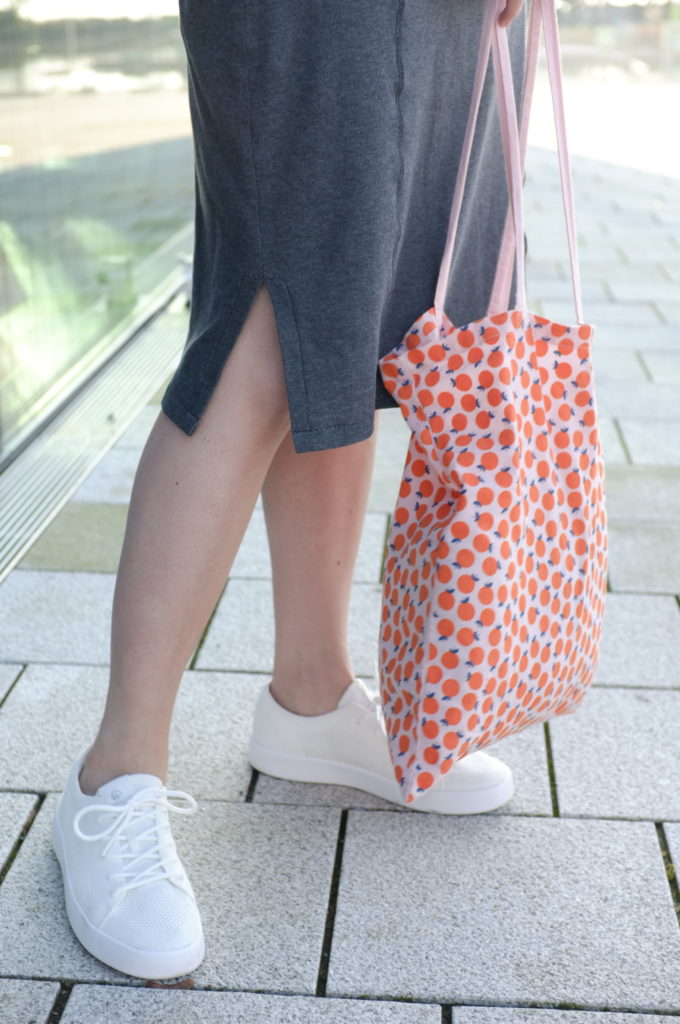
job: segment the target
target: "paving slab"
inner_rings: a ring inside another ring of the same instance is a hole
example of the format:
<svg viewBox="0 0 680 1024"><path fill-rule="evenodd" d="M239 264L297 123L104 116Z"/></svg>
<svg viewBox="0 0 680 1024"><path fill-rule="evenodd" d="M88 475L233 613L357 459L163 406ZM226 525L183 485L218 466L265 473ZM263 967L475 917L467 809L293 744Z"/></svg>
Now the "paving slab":
<svg viewBox="0 0 680 1024"><path fill-rule="evenodd" d="M226 668L236 671L257 672L271 672L274 641L274 622L270 581L233 579L228 583L217 607L194 665L197 669ZM352 591L349 625L349 642L356 672L360 675L372 675L377 654L381 592L380 585L355 583Z"/></svg>
<svg viewBox="0 0 680 1024"><path fill-rule="evenodd" d="M622 687L644 687L665 688L680 687L680 607L674 597L634 594L619 594L607 592L601 638L600 657L595 682Z"/></svg>
<svg viewBox="0 0 680 1024"><path fill-rule="evenodd" d="M484 1007L455 1007L452 1016L452 1024L669 1024L678 1020L675 1015L644 1014L621 1012L592 1012L577 1010L562 1010L534 1008Z"/></svg>
<svg viewBox="0 0 680 1024"><path fill-rule="evenodd" d="M662 324L666 322L651 302L628 303L616 302L596 302L592 300L584 304L584 315L587 322L595 325L596 333L601 325L638 325L652 331L657 324ZM550 316L558 322L572 323L574 315L573 303L560 300L550 301ZM604 262L608 259L607 252L597 249L597 260ZM611 246L612 255L615 255Z"/></svg>
<svg viewBox="0 0 680 1024"><path fill-rule="evenodd" d="M114 446L104 456L74 493L70 501L76 502L117 503L128 504L134 479L140 458L140 451L136 448L119 447Z"/></svg>
<svg viewBox="0 0 680 1024"><path fill-rule="evenodd" d="M207 958L192 976L199 987L265 990L302 994L315 992L339 822L339 811L316 807L297 808L202 802L195 817L173 817L173 829L179 853L195 888L206 934ZM80 981L121 981L122 976L88 954L73 935L65 915L60 871L48 837L57 796L49 795L0 890L0 974L46 978L62 977Z"/></svg>
<svg viewBox="0 0 680 1024"><path fill-rule="evenodd" d="M126 429L113 447L114 449L131 448L140 453L161 410L161 405L151 402L142 409Z"/></svg>
<svg viewBox="0 0 680 1024"><path fill-rule="evenodd" d="M629 460L626 451L622 444L615 421L612 419L598 415L598 425L604 460L606 467L613 464L622 465L629 465Z"/></svg>
<svg viewBox="0 0 680 1024"><path fill-rule="evenodd" d="M680 467L680 419L651 419L620 416L619 420L624 440L634 464L676 467Z"/></svg>
<svg viewBox="0 0 680 1024"><path fill-rule="evenodd" d="M515 782L515 795L510 801L490 814L552 815L552 805L543 728L535 726L518 735L507 737L487 748L487 752L500 758L512 769ZM297 783L260 774L255 789L253 800L258 803L305 805L315 804L345 808L391 809L401 813L422 815L410 808L398 805L355 788L320 784Z"/></svg>
<svg viewBox="0 0 680 1024"><path fill-rule="evenodd" d="M10 689L24 667L20 664L0 663L0 703L4 700Z"/></svg>
<svg viewBox="0 0 680 1024"><path fill-rule="evenodd" d="M123 504L88 503L71 501L61 511L33 545L19 564L19 568L50 570L116 572L118 567L127 517L128 506Z"/></svg>
<svg viewBox="0 0 680 1024"><path fill-rule="evenodd" d="M677 522L680 518L680 462L677 467L646 465L628 465L624 467L613 464L605 464L605 495L608 516L615 519L666 520ZM625 435L625 421L622 426Z"/></svg>
<svg viewBox="0 0 680 1024"><path fill-rule="evenodd" d="M37 804L37 796L25 793L0 793L0 870L2 870L31 813Z"/></svg>
<svg viewBox="0 0 680 1024"><path fill-rule="evenodd" d="M10 662L65 662L95 664L107 664L109 659L111 613L115 575L110 573L44 571L16 569L0 584L0 657Z"/></svg>
<svg viewBox="0 0 680 1024"><path fill-rule="evenodd" d="M220 992L144 990L114 986L76 985L70 997L60 1024L109 1024L114 1020L119 1024L441 1024L440 1007L371 1000L352 1001L348 1000L238 992Z"/></svg>
<svg viewBox="0 0 680 1024"><path fill-rule="evenodd" d="M635 591L654 594L680 594L680 524L668 522L640 522L610 519L608 523L609 547L609 583L613 591Z"/></svg>
<svg viewBox="0 0 680 1024"><path fill-rule="evenodd" d="M410 429L404 420L400 410L396 408L380 411L377 442L371 486L368 503L369 510L392 513L395 506L402 477L406 454L411 434Z"/></svg>
<svg viewBox="0 0 680 1024"><path fill-rule="evenodd" d="M636 350L643 354L649 351L672 353L676 352L680 343L680 331L677 326L654 324L653 330L647 329L647 325L610 324L605 323L596 325L592 351L600 347L608 353L612 367L623 351ZM665 383L673 383L668 379Z"/></svg>
<svg viewBox="0 0 680 1024"><path fill-rule="evenodd" d="M609 379L601 377L595 383L598 411L601 416L629 418L633 412L636 418L652 420L680 420L680 385L670 383L634 382L623 380Z"/></svg>
<svg viewBox="0 0 680 1024"><path fill-rule="evenodd" d="M647 382L650 377L636 350L630 349L624 350L618 353L616 360L612 360L611 352L604 346L594 345L592 351L593 370L596 388L601 380L625 380L635 382Z"/></svg>
<svg viewBox="0 0 680 1024"><path fill-rule="evenodd" d="M680 733L676 725L680 720L680 692L605 688L593 688L575 714L556 717L550 724L554 767L561 815L680 820Z"/></svg>
<svg viewBox="0 0 680 1024"><path fill-rule="evenodd" d="M52 665L30 665L0 713L0 787L40 791L61 791L73 761L94 739L105 701L108 673L106 668ZM233 801L243 801L253 772L248 759L248 745L254 706L263 677L210 672L187 671L184 675L177 700L171 734L170 785L187 790L197 798Z"/></svg>
<svg viewBox="0 0 680 1024"><path fill-rule="evenodd" d="M3 1021L7 1024L48 1024L52 1007L59 992L59 984L55 982L30 981L13 979L0 979L0 1005Z"/></svg>
<svg viewBox="0 0 680 1024"><path fill-rule="evenodd" d="M256 510L252 516L230 574L231 578L250 578L271 579L271 564L264 515L262 511ZM353 577L354 581L379 582L387 524L387 515L378 513L367 513L364 521L358 554L354 569Z"/></svg>
<svg viewBox="0 0 680 1024"><path fill-rule="evenodd" d="M575 1003L593 1009L606 1005L634 1010L675 1011L680 990L680 938L653 823L474 816L454 820L435 815L407 816L388 812L356 810L349 812L327 988L328 995L397 997L459 1003Z"/></svg>
<svg viewBox="0 0 680 1024"><path fill-rule="evenodd" d="M645 351L641 356L652 379L657 382L680 383L680 351L677 350L680 346L680 330L676 330L677 337L676 351L671 351L655 349Z"/></svg>
<svg viewBox="0 0 680 1024"><path fill-rule="evenodd" d="M659 311L665 323L676 325L680 326L680 302L667 300L660 301L656 302L656 307Z"/></svg>

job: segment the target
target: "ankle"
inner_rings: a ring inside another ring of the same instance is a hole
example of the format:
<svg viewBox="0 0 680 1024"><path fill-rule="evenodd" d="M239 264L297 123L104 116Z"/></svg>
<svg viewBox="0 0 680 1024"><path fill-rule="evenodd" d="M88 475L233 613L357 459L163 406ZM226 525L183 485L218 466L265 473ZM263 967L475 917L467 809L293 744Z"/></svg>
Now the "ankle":
<svg viewBox="0 0 680 1024"><path fill-rule="evenodd" d="M275 673L269 685L270 692L275 701L287 710L295 714L307 716L321 715L336 709L341 698L355 677L351 672L344 672L332 677L325 675L318 675L313 678L302 676L292 677Z"/></svg>
<svg viewBox="0 0 680 1024"><path fill-rule="evenodd" d="M161 758L153 759L146 754L119 752L115 755L108 756L92 746L86 755L79 776L79 784L82 794L93 797L101 786L123 775L141 773L153 775L159 778L165 783L167 775L166 761Z"/></svg>

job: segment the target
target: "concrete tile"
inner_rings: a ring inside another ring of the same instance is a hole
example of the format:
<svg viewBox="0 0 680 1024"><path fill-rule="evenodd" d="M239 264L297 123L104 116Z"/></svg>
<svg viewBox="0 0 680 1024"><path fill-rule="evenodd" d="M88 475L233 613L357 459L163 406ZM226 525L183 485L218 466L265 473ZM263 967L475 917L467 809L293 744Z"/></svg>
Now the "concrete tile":
<svg viewBox="0 0 680 1024"><path fill-rule="evenodd" d="M56 797L48 795L0 889L0 973L38 978L65 978L85 980L120 980L121 975L101 964L84 951L71 931L65 912L60 870L51 847L50 832Z"/></svg>
<svg viewBox="0 0 680 1024"><path fill-rule="evenodd" d="M624 283L620 283L615 280L610 281L609 285L615 301L626 302L672 302L677 299L678 291L677 283L670 281L656 280L645 274L640 274L637 282L633 280Z"/></svg>
<svg viewBox="0 0 680 1024"><path fill-rule="evenodd" d="M641 465L676 466L680 467L680 409L678 418L664 420L620 417L619 420L622 433L633 463Z"/></svg>
<svg viewBox="0 0 680 1024"><path fill-rule="evenodd" d="M628 457L619 436L614 419L598 416L598 424L604 460L607 466L614 464L619 465L629 465Z"/></svg>
<svg viewBox="0 0 680 1024"><path fill-rule="evenodd" d="M577 1003L589 1008L605 1005L624 1006L632 1010L675 1010L680 989L680 933L672 906L653 823L475 816L453 820L434 815L408 816L378 811L351 811L348 820L327 990L330 995L375 995L454 1002L502 1002Z"/></svg>
<svg viewBox="0 0 680 1024"><path fill-rule="evenodd" d="M631 349L617 352L614 360L611 348L595 344L592 350L593 373L597 388L600 381L613 380L621 380L647 382L649 378L637 352Z"/></svg>
<svg viewBox="0 0 680 1024"><path fill-rule="evenodd" d="M48 982L2 979L0 983L0 1007L2 1007L3 1020L8 1024L47 1024L53 1004L59 991L59 985L55 982Z"/></svg>
<svg viewBox="0 0 680 1024"><path fill-rule="evenodd" d="M573 303L573 288L570 274L565 279L561 275L550 278L546 277L537 279L536 285L532 284L533 273L531 269L527 268L527 290L530 295L535 291L538 298L542 301L562 300L569 304ZM610 296L602 282L592 278L582 279L582 297L584 302L592 300L603 302L610 301Z"/></svg>
<svg viewBox="0 0 680 1024"><path fill-rule="evenodd" d="M74 758L92 742L103 710L109 671L103 668L51 665L31 665L0 712L0 787L46 791L61 791ZM187 790L197 798L236 801L244 800L252 773L247 754L253 710L262 677L254 677L190 671L185 673L177 700L171 735L170 784Z"/></svg>
<svg viewBox="0 0 680 1024"><path fill-rule="evenodd" d="M453 1024L671 1024L677 1020L676 1015L669 1015L605 1012L590 1012L578 1010L556 1010L540 1008L476 1007L455 1007L453 1011Z"/></svg>
<svg viewBox="0 0 680 1024"><path fill-rule="evenodd" d="M231 578L250 578L271 579L271 566L264 514L260 511L255 511L250 522L230 574ZM370 582L379 582L387 522L386 514L368 513L365 517L353 579L357 581Z"/></svg>
<svg viewBox="0 0 680 1024"><path fill-rule="evenodd" d="M593 354L596 348L601 347L606 350L613 362L617 360L622 351L626 350L635 349L641 352L654 351L676 352L680 343L680 329L676 326L654 324L653 330L647 329L645 325L612 324L605 323L596 325L593 346Z"/></svg>
<svg viewBox="0 0 680 1024"><path fill-rule="evenodd" d="M666 322L656 311L652 303L641 302L637 303L584 301L584 314L586 321L595 325L597 331L601 325L637 325L652 330L656 324L662 324ZM549 306L550 311L548 315L558 322L570 324L574 318L573 302L552 301Z"/></svg>
<svg viewBox="0 0 680 1024"><path fill-rule="evenodd" d="M151 402L141 410L120 437L114 446L114 450L126 448L134 449L140 453L155 422L161 410L160 404Z"/></svg>
<svg viewBox="0 0 680 1024"><path fill-rule="evenodd" d="M676 301L665 300L655 303L665 323L676 325L680 325L680 302Z"/></svg>
<svg viewBox="0 0 680 1024"><path fill-rule="evenodd" d="M0 793L0 870L3 867L31 812L37 804L37 797L27 793Z"/></svg>
<svg viewBox="0 0 680 1024"><path fill-rule="evenodd" d="M652 691L640 689L593 688L575 714L556 718L550 724L554 765L560 809L562 815L680 820L680 735L676 726L680 718L680 691Z"/></svg>
<svg viewBox="0 0 680 1024"><path fill-rule="evenodd" d="M668 520L676 522L680 519L680 466L671 468L655 466L607 464L605 468L605 490L607 513L613 519ZM625 424L621 426L625 435Z"/></svg>
<svg viewBox="0 0 680 1024"><path fill-rule="evenodd" d="M535 727L513 737L507 737L488 748L487 752L498 757L511 767L515 781L515 797L501 808L489 813L551 815L552 807L543 730ZM255 803L331 806L345 808L390 809L399 813L420 813L352 787L297 783L261 774L258 778L253 799Z"/></svg>
<svg viewBox="0 0 680 1024"><path fill-rule="evenodd" d="M199 669L226 668L236 671L269 672L272 666L274 639L273 607L270 581L233 579L229 581L217 608L194 666ZM373 672L377 651L381 597L380 585L355 584L352 591L349 627L349 640L355 671L362 676Z"/></svg>
<svg viewBox="0 0 680 1024"><path fill-rule="evenodd" d="M117 447L113 446L105 455L75 492L71 500L75 502L115 503L128 504L133 483L140 457L140 452L138 448Z"/></svg>
<svg viewBox="0 0 680 1024"><path fill-rule="evenodd" d="M14 664L0 663L0 702L2 702L16 679L22 670L23 666L19 664Z"/></svg>
<svg viewBox="0 0 680 1024"><path fill-rule="evenodd" d="M642 355L643 360L653 380L660 383L680 383L680 351L671 352L662 350L646 350ZM680 348L680 330L678 330L678 346Z"/></svg>
<svg viewBox="0 0 680 1024"><path fill-rule="evenodd" d="M275 995L246 992L218 992L150 990L109 986L76 985L60 1024L104 1024L115 1019L118 1024L439 1024L442 1012L438 1006L418 1005L372 1000L351 1001L339 999Z"/></svg>
<svg viewBox="0 0 680 1024"><path fill-rule="evenodd" d="M20 568L84 571L117 572L127 517L128 505L74 502L67 504L37 540L19 564Z"/></svg>
<svg viewBox="0 0 680 1024"><path fill-rule="evenodd" d="M680 687L680 608L674 597L633 594L617 594L609 591L606 595L599 663L595 682L624 687L644 687L667 688Z"/></svg>
<svg viewBox="0 0 680 1024"><path fill-rule="evenodd" d="M207 958L193 975L198 986L275 990L280 992L313 993L316 985L340 813L326 808L282 808L203 802L194 817L173 817L173 830L179 852L194 886L206 933ZM50 847L49 835L56 797L48 797L0 890L0 973L39 977L64 977L79 981L121 981L121 976L86 953L72 933L64 911L60 869ZM37 891L35 877L42 881Z"/></svg>
<svg viewBox="0 0 680 1024"><path fill-rule="evenodd" d="M411 434L410 429L404 420L399 409L381 410L380 416L374 468L368 504L369 510L385 512L391 514L395 506L402 477L406 454Z"/></svg>
<svg viewBox="0 0 680 1024"><path fill-rule="evenodd" d="M13 661L63 662L97 664L108 664L109 659L111 610L115 577L111 574L54 572L16 569L0 585L0 650L3 658Z"/></svg>
<svg viewBox="0 0 680 1024"><path fill-rule="evenodd" d="M659 593L680 594L680 524L664 522L650 522L646 524L637 522L615 521L610 519L608 524L609 544L609 582L613 591L637 591L645 593Z"/></svg>
<svg viewBox="0 0 680 1024"><path fill-rule="evenodd" d="M625 380L616 380L605 377L595 383L598 409L600 416L628 418L633 411L640 418L655 420L680 420L680 385L668 384L658 384L650 382L633 382Z"/></svg>

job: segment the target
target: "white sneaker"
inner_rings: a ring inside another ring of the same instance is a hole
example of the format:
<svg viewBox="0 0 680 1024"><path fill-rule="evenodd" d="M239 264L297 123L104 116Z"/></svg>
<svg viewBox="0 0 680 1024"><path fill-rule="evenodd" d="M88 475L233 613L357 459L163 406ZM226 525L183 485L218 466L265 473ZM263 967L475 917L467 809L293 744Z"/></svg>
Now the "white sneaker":
<svg viewBox="0 0 680 1024"><path fill-rule="evenodd" d="M168 810L188 815L196 811L196 801L187 793L167 789L158 777L146 774L123 775L101 786L94 797L83 794L78 780L86 752L82 753L73 766L63 793L59 798L53 822L52 843L62 870L67 914L74 933L86 949L104 963L124 973L145 979L162 979L180 976L194 970L204 958L204 941L202 927L194 892L179 860L170 830ZM174 797L181 803L169 802Z"/></svg>
<svg viewBox="0 0 680 1024"><path fill-rule="evenodd" d="M255 709L248 757L252 766L265 773L290 780L353 786L415 810L447 814L468 814L485 812L497 808L512 798L514 790L512 772L507 765L483 751L472 752L460 760L428 790L409 804L404 803L390 758L384 717L379 695L371 694L363 681L356 679L347 689L335 709L325 714L311 716L297 715L282 707L273 697L267 683L260 689Z"/></svg>

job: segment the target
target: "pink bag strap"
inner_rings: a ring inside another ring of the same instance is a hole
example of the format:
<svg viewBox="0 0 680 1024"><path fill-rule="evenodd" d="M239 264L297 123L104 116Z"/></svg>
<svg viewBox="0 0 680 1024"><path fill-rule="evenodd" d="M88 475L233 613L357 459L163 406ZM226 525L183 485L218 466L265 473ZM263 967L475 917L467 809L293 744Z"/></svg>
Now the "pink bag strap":
<svg viewBox="0 0 680 1024"><path fill-rule="evenodd" d="M488 315L507 310L514 257L517 268L517 308L527 309L524 263L524 239L522 195L522 181L528 131L529 116L535 78L541 21L543 25L556 128L563 203L566 220L573 290L578 323L583 323L580 276L577 250L572 180L566 138L558 28L554 0L532 0L526 52L521 128L518 132L511 65L506 30L498 25L498 16L505 5L505 0L487 0L481 35L480 46L469 115L450 216L447 238L437 283L434 304L437 321L441 323L452 258L481 96L491 47L493 43L495 78L509 197L509 207L488 311Z"/></svg>

